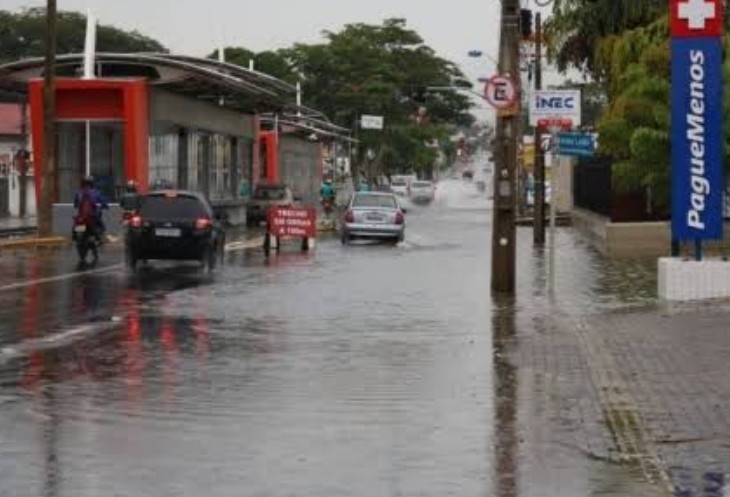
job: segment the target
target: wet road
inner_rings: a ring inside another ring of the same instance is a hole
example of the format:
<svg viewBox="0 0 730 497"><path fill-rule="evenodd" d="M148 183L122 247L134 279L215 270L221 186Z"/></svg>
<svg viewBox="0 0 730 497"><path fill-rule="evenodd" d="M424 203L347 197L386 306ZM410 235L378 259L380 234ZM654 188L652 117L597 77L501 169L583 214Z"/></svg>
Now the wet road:
<svg viewBox="0 0 730 497"><path fill-rule="evenodd" d="M529 231L520 232L520 306L489 298L490 213L486 198L471 185L452 180L441 185L437 205L409 210L407 242L397 247L363 244L342 247L336 238L322 239L311 255L292 250L266 261L260 251L229 252L225 266L212 279L198 275L195 268L159 266L134 277L125 273L113 251L106 253L99 269L89 274L73 274L73 254L3 257L0 266L0 496L334 496L532 496L610 495L609 490L645 495L644 488L622 469L585 458L561 445L545 446L533 431L551 431L550 420L532 418L531 389L520 384L521 372L507 357L520 327L531 327L550 304L545 292L543 256L531 252ZM560 258L558 292L571 290L562 312L581 314L589 306L627 306L651 299L651 281L626 276L647 273L643 265L608 267L569 233L562 233L558 245L570 255Z"/></svg>

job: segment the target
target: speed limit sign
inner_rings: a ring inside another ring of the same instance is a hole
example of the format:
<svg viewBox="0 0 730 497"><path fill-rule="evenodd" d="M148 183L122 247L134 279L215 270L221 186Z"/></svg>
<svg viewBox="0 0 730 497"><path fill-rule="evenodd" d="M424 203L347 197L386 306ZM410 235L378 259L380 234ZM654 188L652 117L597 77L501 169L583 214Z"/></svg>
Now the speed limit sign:
<svg viewBox="0 0 730 497"><path fill-rule="evenodd" d="M484 96L488 103L496 109L504 111L515 108L518 97L518 90L516 84L510 76L506 75L498 75L491 78L485 83Z"/></svg>

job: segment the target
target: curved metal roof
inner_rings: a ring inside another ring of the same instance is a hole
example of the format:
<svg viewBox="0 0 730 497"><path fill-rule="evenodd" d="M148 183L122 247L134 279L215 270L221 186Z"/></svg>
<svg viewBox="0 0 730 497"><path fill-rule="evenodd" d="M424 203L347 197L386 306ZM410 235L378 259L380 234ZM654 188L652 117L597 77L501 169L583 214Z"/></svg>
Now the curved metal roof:
<svg viewBox="0 0 730 497"><path fill-rule="evenodd" d="M295 103L296 90L294 86L269 75L232 64L220 62L216 60L161 53L98 53L95 57L98 77L146 77L151 85L162 87L199 99L208 100L217 104L223 101L225 106L242 111L256 112L297 110ZM31 58L0 66L0 90L11 92L24 92L28 81L43 76L44 58ZM56 65L58 74L74 77L82 72L84 54L58 55Z"/></svg>

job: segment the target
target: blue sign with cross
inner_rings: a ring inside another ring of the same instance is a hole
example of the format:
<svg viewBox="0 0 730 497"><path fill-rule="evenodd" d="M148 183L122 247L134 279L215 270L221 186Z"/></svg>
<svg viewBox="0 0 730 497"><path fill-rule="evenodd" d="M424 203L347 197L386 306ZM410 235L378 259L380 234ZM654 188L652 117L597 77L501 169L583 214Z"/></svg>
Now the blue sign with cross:
<svg viewBox="0 0 730 497"><path fill-rule="evenodd" d="M678 241L722 239L724 223L724 143L722 105L723 97L722 44L724 2L720 0L672 0L670 4L672 25L672 117L671 136L672 158L672 227L673 239Z"/></svg>

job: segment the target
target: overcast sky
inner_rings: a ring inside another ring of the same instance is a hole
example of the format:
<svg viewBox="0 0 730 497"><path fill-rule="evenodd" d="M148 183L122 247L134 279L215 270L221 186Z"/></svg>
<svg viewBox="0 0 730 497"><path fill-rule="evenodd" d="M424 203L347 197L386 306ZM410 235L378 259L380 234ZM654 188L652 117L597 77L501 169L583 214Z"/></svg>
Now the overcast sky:
<svg viewBox="0 0 730 497"><path fill-rule="evenodd" d="M229 46L242 46L257 51L286 47L295 42L316 42L321 40L321 30L339 30L344 24L359 22L379 24L383 19L394 17L406 18L410 27L415 29L438 54L457 63L473 82L494 72L494 65L488 58L471 59L466 55L469 50L478 49L496 58L499 32L498 25L500 6L500 0L459 0L432 2L425 0L275 0L271 2L242 0L58 0L58 10L73 10L85 12L88 7L92 7L100 22L126 29L135 29L158 40L174 52L202 56L211 52L222 42ZM44 6L46 0L0 0L0 8L14 10L25 7ZM492 112L478 112L480 118L487 118ZM522 0L526 6L531 0Z"/></svg>

